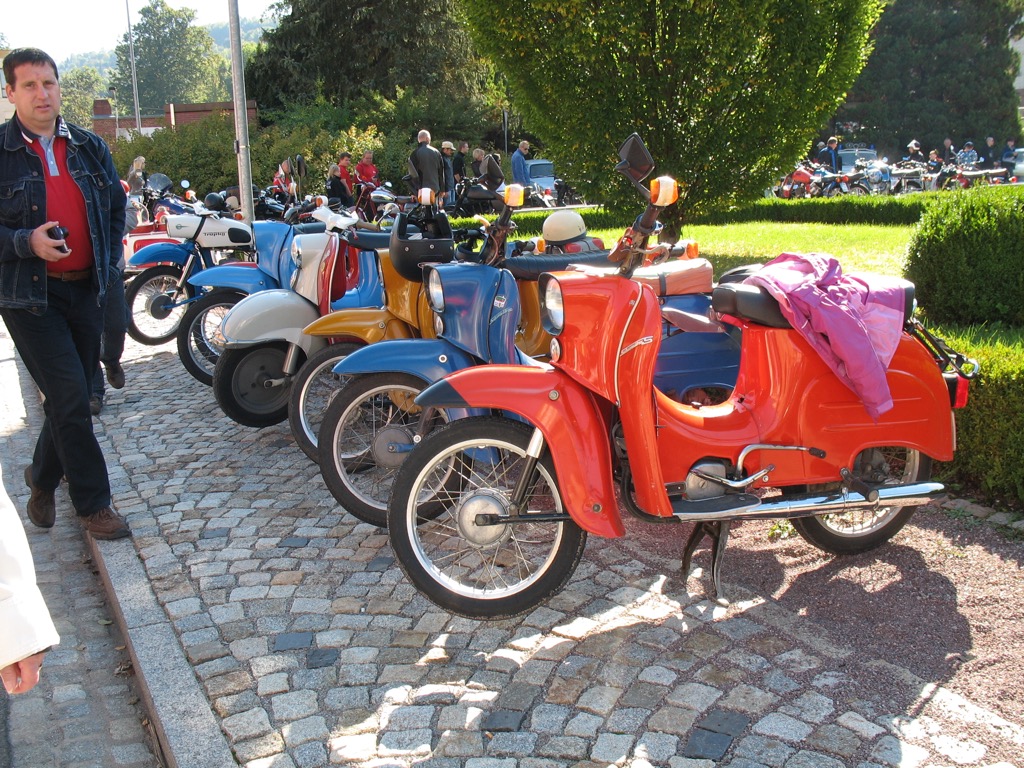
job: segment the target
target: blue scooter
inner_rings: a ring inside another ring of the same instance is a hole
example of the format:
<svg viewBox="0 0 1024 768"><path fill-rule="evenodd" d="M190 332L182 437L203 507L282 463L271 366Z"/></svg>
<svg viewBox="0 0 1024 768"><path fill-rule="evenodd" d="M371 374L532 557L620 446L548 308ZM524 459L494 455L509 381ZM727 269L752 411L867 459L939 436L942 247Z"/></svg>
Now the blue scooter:
<svg viewBox="0 0 1024 768"><path fill-rule="evenodd" d="M482 414L464 409L432 410L415 405L415 399L428 385L461 368L489 363L543 365L517 346L526 342L536 348L522 314L523 305L537 305L535 282L543 272L563 270L571 264L588 263L587 268L607 268L607 252L594 254L512 255L506 259L505 243L496 244L493 232L483 247L481 263L424 264L421 271L438 332L438 338L389 340L354 351L333 367L336 376L346 377L323 416L318 437L319 465L327 486L339 503L359 520L384 528L392 482L407 453L427 434L450 419ZM666 322L666 334L673 336L672 355L658 368L664 385L690 397L700 387L701 397L718 388L731 391L738 370L739 344L724 333L671 333ZM710 308L710 292L665 297L664 303L677 313L699 318ZM523 188L512 184L506 193L506 208L496 225L523 204Z"/></svg>

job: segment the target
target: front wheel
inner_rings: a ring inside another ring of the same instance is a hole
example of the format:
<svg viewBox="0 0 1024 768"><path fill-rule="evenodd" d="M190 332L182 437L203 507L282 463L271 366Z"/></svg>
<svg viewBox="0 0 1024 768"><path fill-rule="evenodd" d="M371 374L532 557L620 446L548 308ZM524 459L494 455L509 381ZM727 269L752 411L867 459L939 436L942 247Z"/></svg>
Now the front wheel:
<svg viewBox="0 0 1024 768"><path fill-rule="evenodd" d="M129 312L127 332L138 343L152 346L162 344L175 336L188 302L195 294L195 289L187 283L178 288L182 277L182 268L169 265L160 265L145 270L130 281L125 292L125 299Z"/></svg>
<svg viewBox="0 0 1024 768"><path fill-rule="evenodd" d="M474 619L503 619L530 611L561 590L576 570L586 542L586 534L571 518L543 521L499 522L511 514L511 496L525 465L532 428L503 418L483 417L457 420L425 438L398 471L388 508L389 535L393 550L406 575L425 596L445 610ZM528 480L522 515L563 515L565 511L550 454L540 459Z"/></svg>
<svg viewBox="0 0 1024 768"><path fill-rule="evenodd" d="M809 543L825 551L839 555L859 554L874 549L892 538L906 523L916 510L917 506L899 507L880 507L847 512L792 519L793 528ZM931 475L931 458L916 450L897 447L868 448L858 455L853 467L853 475L870 485L887 485L928 481Z"/></svg>
<svg viewBox="0 0 1024 768"><path fill-rule="evenodd" d="M224 413L235 422L247 426L261 428L283 422L287 417L290 378L283 368L290 348L288 342L280 341L260 344L241 348L224 350L216 365L213 378L213 388L216 399Z"/></svg>
<svg viewBox="0 0 1024 768"><path fill-rule="evenodd" d="M323 417L319 438L319 462L322 475L329 490L342 507L362 521L381 527L387 526L387 503L396 474L415 444L423 409L413 402L428 383L417 377L399 373L381 373L354 377L338 391ZM435 411L430 423L424 426L424 434L444 423L444 412Z"/></svg>
<svg viewBox="0 0 1024 768"><path fill-rule="evenodd" d="M347 342L331 345L312 355L300 369L291 384L288 415L291 432L297 444L309 458L315 462L319 461L318 448L318 438L321 422L333 397L350 377L334 374L333 369L340 361L359 348L359 344Z"/></svg>
<svg viewBox="0 0 1024 768"><path fill-rule="evenodd" d="M207 386L212 386L214 370L218 359L224 348L224 338L221 332L221 323L226 315L246 294L233 291L214 291L203 296L191 304L182 319L177 336L177 344L180 360L187 371L197 380Z"/></svg>

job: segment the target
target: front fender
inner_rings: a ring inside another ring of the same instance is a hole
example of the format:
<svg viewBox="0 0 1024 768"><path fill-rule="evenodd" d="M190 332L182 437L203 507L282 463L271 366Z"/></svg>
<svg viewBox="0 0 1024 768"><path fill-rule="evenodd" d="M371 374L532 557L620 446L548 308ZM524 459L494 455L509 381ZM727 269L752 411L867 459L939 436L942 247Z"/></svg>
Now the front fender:
<svg viewBox="0 0 1024 768"><path fill-rule="evenodd" d="M416 399L416 404L440 407L486 408L505 410L519 414L541 430L553 458L559 485L567 511L580 526L589 532L606 537L621 537L625 532L619 511L613 479L612 456L608 425L593 394L560 371L549 366L540 367L487 365L460 370L424 390Z"/></svg>
<svg viewBox="0 0 1024 768"><path fill-rule="evenodd" d="M351 375L390 372L404 373L418 377L429 383L439 381L452 372L476 365L477 361L463 351L440 339L401 339L385 341L358 349L339 362L334 369L336 374Z"/></svg>
<svg viewBox="0 0 1024 768"><path fill-rule="evenodd" d="M311 336L358 340L366 344L374 344L385 339L405 339L418 338L407 324L385 308L374 308L364 307L339 310L320 317L311 323L304 329L304 333Z"/></svg>
<svg viewBox="0 0 1024 768"><path fill-rule="evenodd" d="M136 269L142 269L161 264L172 264L183 266L193 253L191 246L180 242L161 242L145 246L137 250L127 261L127 266Z"/></svg>
<svg viewBox="0 0 1024 768"><path fill-rule="evenodd" d="M249 295L232 308L222 321L221 330L227 348L237 348L260 342L283 340L300 347L309 355L326 346L326 338L307 336L302 330L318 316L318 310L312 303L292 291L281 289L262 291Z"/></svg>
<svg viewBox="0 0 1024 768"><path fill-rule="evenodd" d="M229 288L252 294L262 291L280 288L277 281L258 268L252 261L245 264L224 264L200 271L189 277L187 282L196 287L221 288Z"/></svg>

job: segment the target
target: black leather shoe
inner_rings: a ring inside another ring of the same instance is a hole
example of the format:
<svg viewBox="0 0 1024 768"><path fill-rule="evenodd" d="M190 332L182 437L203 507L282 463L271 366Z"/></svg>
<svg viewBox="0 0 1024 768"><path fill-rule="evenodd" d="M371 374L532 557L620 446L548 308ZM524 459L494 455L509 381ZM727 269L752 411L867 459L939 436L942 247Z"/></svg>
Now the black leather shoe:
<svg viewBox="0 0 1024 768"><path fill-rule="evenodd" d="M107 380L112 388L117 389L122 389L125 385L125 375L123 367L117 362L108 364L104 364L106 376Z"/></svg>
<svg viewBox="0 0 1024 768"><path fill-rule="evenodd" d="M41 528L52 528L55 522L55 494L52 490L48 492L34 486L32 482L32 471L31 465L25 468L25 480L32 493L27 506L28 517L34 525Z"/></svg>
<svg viewBox="0 0 1024 768"><path fill-rule="evenodd" d="M89 400L90 406L90 411L93 416L99 415L102 409L103 403L102 398L97 395L92 395Z"/></svg>

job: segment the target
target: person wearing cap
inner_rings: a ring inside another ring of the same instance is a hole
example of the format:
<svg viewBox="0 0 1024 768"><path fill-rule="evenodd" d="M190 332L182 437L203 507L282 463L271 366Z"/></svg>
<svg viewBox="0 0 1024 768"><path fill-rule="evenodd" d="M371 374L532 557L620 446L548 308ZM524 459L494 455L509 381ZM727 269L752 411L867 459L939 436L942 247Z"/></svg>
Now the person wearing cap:
<svg viewBox="0 0 1024 768"><path fill-rule="evenodd" d="M524 140L520 142L517 149L511 156L511 164L513 179L513 183L527 186L531 183L526 162L526 157L530 147L529 142Z"/></svg>
<svg viewBox="0 0 1024 768"><path fill-rule="evenodd" d="M818 152L817 162L830 170L834 173L839 173L842 169L842 160L837 151L838 141L836 137L833 136L828 138L825 147Z"/></svg>
<svg viewBox="0 0 1024 768"><path fill-rule="evenodd" d="M6 96L15 107L14 116L0 127L0 198L5 198L0 226L0 314L30 375L44 397L44 418L31 461L23 475L31 493L27 506L28 517L36 527L51 528L56 521L55 490L64 477L77 517L93 538L116 539L132 535L127 522L113 510L106 460L94 432L89 401L92 378L99 365L103 312L110 282L120 279L116 266L121 257L127 199L107 145L96 134L66 122L60 113L62 101L57 67L51 56L36 47L11 50L3 62Z"/></svg>
<svg viewBox="0 0 1024 768"><path fill-rule="evenodd" d="M973 165L978 163L979 157L977 151L975 150L973 141L969 140L965 142L962 150L956 154L956 161L957 165Z"/></svg>
<svg viewBox="0 0 1024 768"><path fill-rule="evenodd" d="M455 180L453 160L453 154L455 150L454 144L450 141L442 141L442 158L444 166L444 177L446 200L446 205L454 205L455 201Z"/></svg>
<svg viewBox="0 0 1024 768"><path fill-rule="evenodd" d="M908 154L904 159L910 161L925 163L926 161L925 157L921 151L920 143L915 139L910 142L907 146Z"/></svg>

